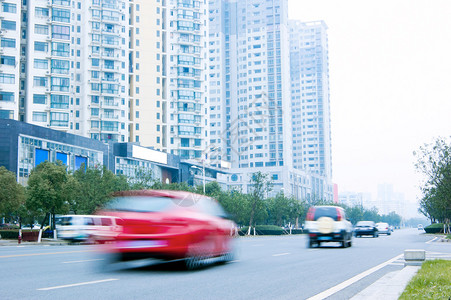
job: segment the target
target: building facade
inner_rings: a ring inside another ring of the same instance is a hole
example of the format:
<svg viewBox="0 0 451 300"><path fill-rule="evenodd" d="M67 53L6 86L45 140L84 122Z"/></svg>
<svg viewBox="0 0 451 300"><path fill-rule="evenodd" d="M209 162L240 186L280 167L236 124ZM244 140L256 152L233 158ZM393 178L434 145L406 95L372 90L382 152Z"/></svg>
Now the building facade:
<svg viewBox="0 0 451 300"><path fill-rule="evenodd" d="M290 42L290 78L291 84L293 143L293 167L324 176L330 180L332 176L331 139L330 106L327 25L322 21L305 23L298 21L289 20Z"/></svg>
<svg viewBox="0 0 451 300"><path fill-rule="evenodd" d="M0 102L0 113L9 118L103 141L128 141L128 77L125 73L128 69L128 0L94 0L89 2L62 0L10 1L2 1L2 28L0 33L2 42L2 57L0 66L3 70L0 81L2 96Z"/></svg>

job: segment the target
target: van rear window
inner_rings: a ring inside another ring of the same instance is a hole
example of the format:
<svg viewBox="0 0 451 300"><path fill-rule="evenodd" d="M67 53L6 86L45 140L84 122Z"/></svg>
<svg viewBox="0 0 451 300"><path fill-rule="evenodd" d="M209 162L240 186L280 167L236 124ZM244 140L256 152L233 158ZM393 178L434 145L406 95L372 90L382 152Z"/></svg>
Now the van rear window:
<svg viewBox="0 0 451 300"><path fill-rule="evenodd" d="M337 221L337 208L335 207L316 207L315 210L314 218L315 222L318 218L323 217L329 217L336 221Z"/></svg>

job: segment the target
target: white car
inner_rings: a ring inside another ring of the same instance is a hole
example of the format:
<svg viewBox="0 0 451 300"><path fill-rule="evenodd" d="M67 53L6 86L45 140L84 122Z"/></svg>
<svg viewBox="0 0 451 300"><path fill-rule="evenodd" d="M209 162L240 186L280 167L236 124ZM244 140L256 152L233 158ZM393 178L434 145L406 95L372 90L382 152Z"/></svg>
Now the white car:
<svg viewBox="0 0 451 300"><path fill-rule="evenodd" d="M378 230L378 234L382 234L391 235L391 231L390 227L388 223L380 222L375 224Z"/></svg>
<svg viewBox="0 0 451 300"><path fill-rule="evenodd" d="M316 245L318 247L324 242L340 242L343 248L352 246L352 235L353 231L352 224L346 218L345 212L343 208L334 206L315 206L309 208L305 224L305 228L308 233L308 242L307 246L310 248Z"/></svg>
<svg viewBox="0 0 451 300"><path fill-rule="evenodd" d="M101 242L102 238L105 234L109 234L115 232L116 228L118 227L116 223L116 218L108 216L92 215L65 215L56 217L56 229L58 238L73 242L80 241L85 241L94 236L95 236L97 241Z"/></svg>

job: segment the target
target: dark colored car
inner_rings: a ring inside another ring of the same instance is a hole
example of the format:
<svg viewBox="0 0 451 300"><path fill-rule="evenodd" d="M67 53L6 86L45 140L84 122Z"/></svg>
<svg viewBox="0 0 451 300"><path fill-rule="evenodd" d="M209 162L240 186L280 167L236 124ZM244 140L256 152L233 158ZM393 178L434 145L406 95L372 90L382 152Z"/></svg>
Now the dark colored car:
<svg viewBox="0 0 451 300"><path fill-rule="evenodd" d="M205 262L214 260L227 261L232 260L233 254L232 241L237 232L236 224L230 220L225 212L216 200L202 195L178 191L144 190L134 191L118 192L99 214L115 217L117 226L114 233L95 237L103 242L102 248L104 252L112 254L116 261L124 261L136 259L152 258L164 260L184 260L188 269L194 269L202 266Z"/></svg>
<svg viewBox="0 0 451 300"><path fill-rule="evenodd" d="M356 225L354 229L354 236L359 237L367 235L372 236L375 238L377 238L379 234L376 225L373 221L359 221Z"/></svg>
<svg viewBox="0 0 451 300"><path fill-rule="evenodd" d="M305 228L308 232L308 242L307 247L319 246L324 242L339 242L343 248L352 246L352 225L346 218L345 212L343 208L334 206L314 206L309 208L305 224Z"/></svg>

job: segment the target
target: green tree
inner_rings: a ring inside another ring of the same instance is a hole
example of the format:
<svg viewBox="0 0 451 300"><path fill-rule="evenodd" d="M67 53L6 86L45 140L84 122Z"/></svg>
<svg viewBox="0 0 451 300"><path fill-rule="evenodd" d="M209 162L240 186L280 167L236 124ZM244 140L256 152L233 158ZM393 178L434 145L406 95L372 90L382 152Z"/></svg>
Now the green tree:
<svg viewBox="0 0 451 300"><path fill-rule="evenodd" d="M143 168L141 168L136 171L135 177L133 180L129 180L130 189L135 190L139 190L150 189L154 185L156 180L154 179L153 174L151 169Z"/></svg>
<svg viewBox="0 0 451 300"><path fill-rule="evenodd" d="M14 219L20 216L23 211L26 199L25 194L25 190L23 186L16 182L16 175L2 166L0 169L0 184L1 188L0 199L0 217L5 217L8 219Z"/></svg>
<svg viewBox="0 0 451 300"><path fill-rule="evenodd" d="M417 161L415 165L416 169L425 176L421 188L423 196L420 202L420 206L419 211L429 218L433 221L437 220L441 222L449 224L451 217L451 144L447 139L441 138L437 138L434 143L422 145L419 150L414 152Z"/></svg>
<svg viewBox="0 0 451 300"><path fill-rule="evenodd" d="M260 172L252 173L250 185L253 187L249 195L250 199L250 209L249 228L255 225L256 221L260 220L264 217L266 213L264 200L265 200L272 189L272 182L269 177L269 174Z"/></svg>
<svg viewBox="0 0 451 300"><path fill-rule="evenodd" d="M71 210L76 213L83 214L92 214L97 209L103 206L112 196L114 192L131 189L128 183L126 177L113 174L112 172L104 167L91 167L86 169L82 167L73 173L73 175L76 182L70 182L70 187L74 189L66 194L70 194L71 198L66 201L70 204Z"/></svg>
<svg viewBox="0 0 451 300"><path fill-rule="evenodd" d="M51 214L54 219L55 214L64 213L68 213L68 207L64 193L65 189L65 185L68 179L68 175L66 170L66 166L59 162L57 164L45 161L32 170L28 181L27 193L28 195L26 204L29 209L37 215L46 215L42 223L42 227L47 216Z"/></svg>
<svg viewBox="0 0 451 300"><path fill-rule="evenodd" d="M216 197L217 200L229 215L231 219L239 225L244 225L249 223L249 210L250 206L249 195L245 194L238 190L234 190L230 191L222 192Z"/></svg>

